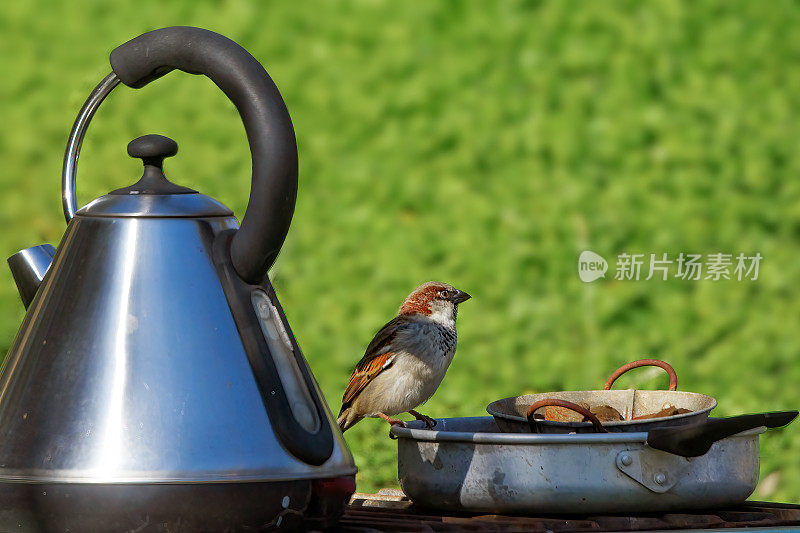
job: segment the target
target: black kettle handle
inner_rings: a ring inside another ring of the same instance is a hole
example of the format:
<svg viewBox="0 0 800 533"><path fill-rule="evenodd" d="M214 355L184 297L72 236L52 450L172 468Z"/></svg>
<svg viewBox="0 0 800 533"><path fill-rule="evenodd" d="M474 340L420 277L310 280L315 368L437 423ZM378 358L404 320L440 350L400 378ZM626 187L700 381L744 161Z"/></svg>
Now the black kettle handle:
<svg viewBox="0 0 800 533"><path fill-rule="evenodd" d="M233 41L219 34L201 28L177 26L150 31L131 40L113 50L110 55L111 68L123 84L133 88L139 88L175 69L194 74L202 74L211 79L235 105L243 121L252 157L252 180L249 201L241 225L231 244L231 258L235 270L244 281L255 284L260 283L275 260L287 234L293 214L297 192L298 160L295 136L289 113L277 88L263 67L250 53Z"/></svg>

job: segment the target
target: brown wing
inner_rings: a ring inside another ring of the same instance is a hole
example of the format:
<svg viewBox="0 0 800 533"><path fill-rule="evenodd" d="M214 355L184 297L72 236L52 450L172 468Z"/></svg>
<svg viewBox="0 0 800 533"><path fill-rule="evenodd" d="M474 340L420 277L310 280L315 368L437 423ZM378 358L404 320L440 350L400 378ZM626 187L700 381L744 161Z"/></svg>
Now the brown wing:
<svg viewBox="0 0 800 533"><path fill-rule="evenodd" d="M403 328L408 327L409 321L406 317L397 317L380 329L368 346L363 357L356 366L344 393L342 403L342 411L349 407L355 399L374 378L392 365L394 353L385 349Z"/></svg>

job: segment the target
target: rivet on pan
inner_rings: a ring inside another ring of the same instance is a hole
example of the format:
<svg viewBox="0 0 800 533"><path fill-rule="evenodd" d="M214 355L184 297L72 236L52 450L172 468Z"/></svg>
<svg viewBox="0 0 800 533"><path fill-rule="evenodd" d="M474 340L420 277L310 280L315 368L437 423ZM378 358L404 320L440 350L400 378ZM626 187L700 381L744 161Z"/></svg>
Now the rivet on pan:
<svg viewBox="0 0 800 533"><path fill-rule="evenodd" d="M666 475L663 473L659 473L654 476L654 480L656 484L660 485L664 485L666 483L667 479Z"/></svg>
<svg viewBox="0 0 800 533"><path fill-rule="evenodd" d="M633 463L633 458L628 454L623 454L620 459L622 464L625 466L629 466Z"/></svg>

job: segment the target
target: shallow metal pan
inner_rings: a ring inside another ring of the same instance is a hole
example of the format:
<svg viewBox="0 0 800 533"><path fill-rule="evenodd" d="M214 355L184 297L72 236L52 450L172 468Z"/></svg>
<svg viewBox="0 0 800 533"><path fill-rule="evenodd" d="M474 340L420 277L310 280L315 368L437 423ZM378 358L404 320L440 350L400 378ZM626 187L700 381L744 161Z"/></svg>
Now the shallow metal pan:
<svg viewBox="0 0 800 533"><path fill-rule="evenodd" d="M717 403L713 397L700 393L677 391L677 377L671 366L660 360L645 359L626 364L615 371L607 381L604 390L547 392L506 398L490 403L486 411L494 417L500 430L505 432L524 433L532 432L526 416L532 404L548 399L565 400L572 403L593 406L609 406L623 416L623 421L603 421L603 425L609 432L633 432L646 431L651 428L675 426L706 419ZM643 366L658 366L666 370L670 377L670 390L610 390L616 379L629 370ZM561 420L537 420L535 429L541 433L593 432L592 423L580 421L582 416L572 420L562 411L558 411ZM685 413L644 419L635 419L661 411L668 406L689 410ZM536 414L544 414L545 407L536 410Z"/></svg>
<svg viewBox="0 0 800 533"><path fill-rule="evenodd" d="M436 430L426 430L421 422L410 422L407 428L392 427L391 436L398 438L398 473L401 487L416 505L430 508L499 513L571 513L650 512L735 505L744 501L754 491L759 475L758 436L765 428L754 429L719 440L703 456L687 458L653 448L648 442L648 435L657 432L686 432L688 427L654 429L649 433L557 434L526 434L500 433L494 420L488 417L437 419Z"/></svg>

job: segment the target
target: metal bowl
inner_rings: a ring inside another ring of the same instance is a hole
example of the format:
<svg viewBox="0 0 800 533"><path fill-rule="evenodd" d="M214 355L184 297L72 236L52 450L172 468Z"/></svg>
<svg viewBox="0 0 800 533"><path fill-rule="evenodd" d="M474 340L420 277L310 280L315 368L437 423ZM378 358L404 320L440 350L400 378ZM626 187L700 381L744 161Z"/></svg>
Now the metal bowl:
<svg viewBox="0 0 800 533"><path fill-rule="evenodd" d="M675 426L708 418L710 411L716 407L717 403L713 397L704 394L680 391L646 390L630 390L567 391L532 394L507 398L490 403L487 407L487 412L492 415L501 431L515 433L530 433L531 429L526 417L529 407L539 400L551 398L565 400L575 403L585 403L592 406L607 405L617 410L623 417L624 421L603 422L603 427L610 432L635 432L646 431L656 426L661 427ZM593 432L593 425L588 422L562 422L546 420L538 420L537 425L542 433L580 433ZM660 411L667 405L692 411L691 412L669 416L639 420L631 420L631 418Z"/></svg>
<svg viewBox="0 0 800 533"><path fill-rule="evenodd" d="M705 455L689 459L654 449L646 445L647 433L555 434L550 435L498 433L498 427L490 417L438 419L434 430L426 430L422 422L410 422L407 428L393 427L390 434L398 439L398 473L401 487L416 505L439 509L494 513L573 513L650 512L734 505L743 502L754 490L759 476L758 435L765 429L750 430L716 442Z"/></svg>

